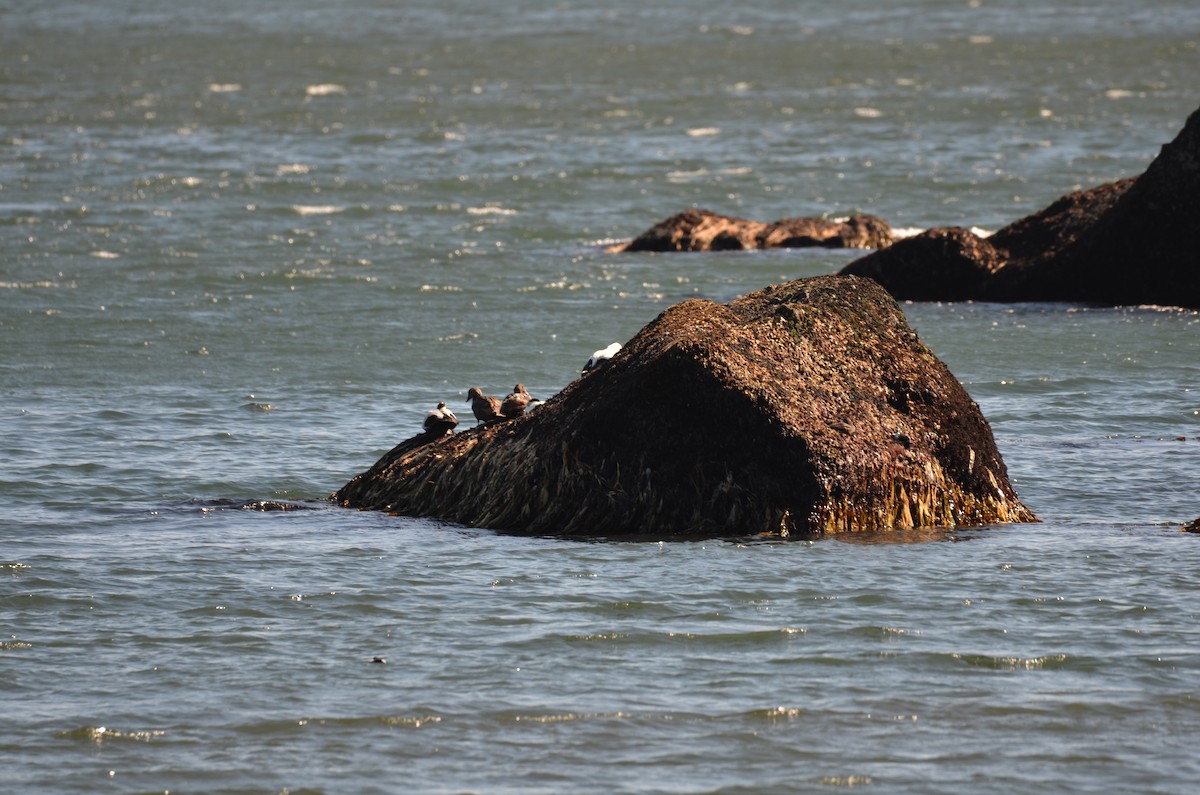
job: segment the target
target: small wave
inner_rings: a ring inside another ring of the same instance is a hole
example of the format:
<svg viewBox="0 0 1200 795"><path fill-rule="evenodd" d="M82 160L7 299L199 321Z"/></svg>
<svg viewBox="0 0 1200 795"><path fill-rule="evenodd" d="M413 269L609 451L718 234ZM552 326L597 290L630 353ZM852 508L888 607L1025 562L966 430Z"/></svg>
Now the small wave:
<svg viewBox="0 0 1200 795"><path fill-rule="evenodd" d="M297 163L291 163L289 164L281 164L276 167L275 172L277 176L296 175L305 175L310 173L311 169L309 165Z"/></svg>
<svg viewBox="0 0 1200 795"><path fill-rule="evenodd" d="M584 289L591 289L592 285L587 282L574 282L566 280L559 280L557 281L544 283L541 285L534 285L517 288L516 292L534 292L540 289L555 290L563 290L572 291Z"/></svg>
<svg viewBox="0 0 1200 795"><path fill-rule="evenodd" d="M296 725L301 727L320 726L343 726L350 727L362 725L372 725L397 726L419 728L428 724L442 722L442 717L430 715L380 715L374 716L335 718L312 718L299 720Z"/></svg>
<svg viewBox="0 0 1200 795"><path fill-rule="evenodd" d="M102 726L98 727L85 726L76 729L60 732L57 736L62 739L83 740L99 744L104 742L117 740L147 742L165 736L166 732L161 730L123 731Z"/></svg>
<svg viewBox="0 0 1200 795"><path fill-rule="evenodd" d="M215 94L226 93L233 93L240 92L244 87L238 83L211 83L208 87L208 91Z"/></svg>
<svg viewBox="0 0 1200 795"><path fill-rule="evenodd" d="M569 722L583 720L620 720L632 718L634 714L619 711L615 712L563 713L536 715L515 715L510 719L514 722L549 724Z"/></svg>
<svg viewBox="0 0 1200 795"><path fill-rule="evenodd" d="M344 212L346 208L342 206L330 205L294 205L290 208L297 214L303 216L326 215Z"/></svg>
<svg viewBox="0 0 1200 795"><path fill-rule="evenodd" d="M74 281L63 283L46 280L40 280L29 282L4 282L0 281L0 289L43 289L62 288L73 289L77 286Z"/></svg>
<svg viewBox="0 0 1200 795"><path fill-rule="evenodd" d="M687 136L692 137L710 137L719 135L722 133L722 129L718 127L699 127L695 128L690 128L685 131Z"/></svg>
<svg viewBox="0 0 1200 795"><path fill-rule="evenodd" d="M559 637L568 642L604 642L638 644L666 643L675 644L682 642L690 644L694 643L718 646L738 646L749 645L755 647L789 641L808 632L805 627L787 627L738 632L727 632L705 633L668 631L661 633L629 633L615 632L565 635Z"/></svg>
<svg viewBox="0 0 1200 795"><path fill-rule="evenodd" d="M748 713L748 717L755 719L765 719L772 722L780 722L796 720L803 717L808 714L808 711L801 708L777 706L764 709L754 710Z"/></svg>
<svg viewBox="0 0 1200 795"><path fill-rule="evenodd" d="M602 641L616 641L625 640L630 637L627 633L613 632L607 632L603 633L592 633L584 635L570 635L565 638L569 641L581 641L585 642Z"/></svg>
<svg viewBox="0 0 1200 795"><path fill-rule="evenodd" d="M378 722L387 726L400 726L418 728L430 723L436 723L441 722L442 718L437 716L386 716L378 719Z"/></svg>
<svg viewBox="0 0 1200 795"><path fill-rule="evenodd" d="M105 250L91 251L91 256L101 259L117 259L121 256L117 253Z"/></svg>
<svg viewBox="0 0 1200 795"><path fill-rule="evenodd" d="M1005 671L1055 669L1063 668L1068 659L1068 655L1064 654L1050 655L1029 658L1016 656L1004 656L974 655L954 653L952 657L971 666Z"/></svg>
<svg viewBox="0 0 1200 795"><path fill-rule="evenodd" d="M1188 315L1197 314L1197 310L1192 308L1167 305L1149 304L1137 304L1133 309L1164 314L1181 315Z"/></svg>
<svg viewBox="0 0 1200 795"><path fill-rule="evenodd" d="M904 636L917 636L924 634L919 630L911 630L891 625L861 625L846 629L846 634L859 637L894 639ZM866 601L856 597L853 603L866 605L877 604L873 601Z"/></svg>
<svg viewBox="0 0 1200 795"><path fill-rule="evenodd" d="M668 172L667 177L668 181L674 183L679 183L707 177L710 172L706 169L701 168L693 171L676 171Z"/></svg>
<svg viewBox="0 0 1200 795"><path fill-rule="evenodd" d="M417 728L441 722L442 718L437 715L375 715L332 718L302 718L295 720L272 720L241 727L242 732L257 735L267 735L292 732L298 729L345 728L380 726Z"/></svg>
<svg viewBox="0 0 1200 795"><path fill-rule="evenodd" d="M871 107L856 107L853 114L861 118L868 118L872 119L881 117L885 114L881 110Z"/></svg>
<svg viewBox="0 0 1200 795"><path fill-rule="evenodd" d="M340 84L330 83L310 85L305 88L306 95L310 97L346 94L347 92L346 88Z"/></svg>
<svg viewBox="0 0 1200 795"><path fill-rule="evenodd" d="M613 246L622 245L629 242L629 238L604 238L588 242L584 245L588 248L608 248Z"/></svg>
<svg viewBox="0 0 1200 795"><path fill-rule="evenodd" d="M750 36L754 35L756 29L751 26L742 25L722 26L711 26L706 24L698 26L698 31L702 33L715 33L726 32L741 36Z"/></svg>
<svg viewBox="0 0 1200 795"><path fill-rule="evenodd" d="M291 511L320 510L324 505L311 504L289 501L262 499L194 499L182 504L183 508L197 509L202 513L208 513L227 510L243 510L264 512L273 511Z"/></svg>
<svg viewBox="0 0 1200 795"><path fill-rule="evenodd" d="M847 775L845 776L824 776L819 779L819 783L828 787L845 787L850 788L870 785L874 783L870 776L862 775Z"/></svg>
<svg viewBox="0 0 1200 795"><path fill-rule="evenodd" d="M491 205L480 207L467 207L467 213L473 215L494 215L511 216L519 214L517 210Z"/></svg>

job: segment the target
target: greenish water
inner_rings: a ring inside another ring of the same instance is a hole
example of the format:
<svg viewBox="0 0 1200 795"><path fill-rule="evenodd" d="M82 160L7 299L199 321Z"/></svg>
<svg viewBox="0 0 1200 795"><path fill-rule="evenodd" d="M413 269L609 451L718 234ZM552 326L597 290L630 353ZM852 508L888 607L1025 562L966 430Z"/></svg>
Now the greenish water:
<svg viewBox="0 0 1200 795"><path fill-rule="evenodd" d="M470 385L498 393L519 380L543 398L564 387L595 348L627 339L667 306L692 295L722 300L786 279L834 272L857 255L840 251L611 256L601 248L690 205L757 219L869 211L906 230L952 223L994 229L1072 190L1139 173L1200 103L1200 16L1189 2L742 3L423 2L0 2L0 712L0 763L10 792L825 792L1190 792L1197 777L1197 543L1177 528L1200 515L1200 314L1164 308L905 304L910 321L984 408L1020 496L1043 524L784 544L579 544L333 509L319 501L417 428L438 399L461 405ZM314 510L260 513L236 507L256 499L295 499Z"/></svg>

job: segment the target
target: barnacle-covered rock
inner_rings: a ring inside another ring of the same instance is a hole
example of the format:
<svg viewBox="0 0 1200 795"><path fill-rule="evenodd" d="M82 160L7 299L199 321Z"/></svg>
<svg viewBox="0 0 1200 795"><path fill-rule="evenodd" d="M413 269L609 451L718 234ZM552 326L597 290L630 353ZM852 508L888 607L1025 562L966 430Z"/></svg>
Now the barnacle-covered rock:
<svg viewBox="0 0 1200 795"><path fill-rule="evenodd" d="M805 534L1037 521L1012 489L989 425L962 385L920 340L893 299L874 281L854 277L824 276L777 285L723 304L694 298L671 307L644 328L602 368L580 377L533 414L444 437L418 436L401 444L333 495L344 506L431 517L509 532L586 537L678 538Z"/></svg>

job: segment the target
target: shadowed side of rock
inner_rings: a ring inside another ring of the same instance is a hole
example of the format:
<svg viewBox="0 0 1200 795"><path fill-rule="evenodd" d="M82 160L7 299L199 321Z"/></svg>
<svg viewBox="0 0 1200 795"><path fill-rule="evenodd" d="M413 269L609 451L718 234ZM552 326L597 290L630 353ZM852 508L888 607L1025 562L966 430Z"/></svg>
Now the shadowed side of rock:
<svg viewBox="0 0 1200 795"><path fill-rule="evenodd" d="M888 249L855 261L842 269L841 274L871 278L880 284L898 299L920 301L960 301L980 298L988 281L1005 262L1003 255L985 239L964 228L950 227L933 229L899 241Z"/></svg>
<svg viewBox="0 0 1200 795"><path fill-rule="evenodd" d="M685 252L811 247L856 248L883 248L892 243L891 227L883 220L871 215L855 215L840 221L813 217L787 218L768 223L721 215L704 209L689 209L660 222L631 241L609 248L610 253L646 251L657 252Z"/></svg>
<svg viewBox="0 0 1200 795"><path fill-rule="evenodd" d="M1195 111L1175 140L1165 146L1143 175L1064 195L1043 211L1017 221L984 240L959 227L932 229L850 263L840 273L873 278L901 300L1069 301L1112 305L1153 304L1200 308L1200 223L1196 222L1196 208L1200 203L1200 111Z"/></svg>
<svg viewBox="0 0 1200 795"><path fill-rule="evenodd" d="M673 306L646 327L603 368L578 379L530 416L434 439L416 438L399 446L333 496L341 505L442 519L509 532L586 537L676 538L838 532L920 526L945 526L1037 520L1015 497L985 418L947 368L920 342L891 297L869 279L818 277L764 290L723 305L696 299Z"/></svg>
<svg viewBox="0 0 1200 795"><path fill-rule="evenodd" d="M1200 308L1200 174L1200 110L1193 112L1176 138L1164 146L1145 172L1128 186L1098 220L1049 262L1052 278L1073 287L1080 300L1107 304L1153 304Z"/></svg>

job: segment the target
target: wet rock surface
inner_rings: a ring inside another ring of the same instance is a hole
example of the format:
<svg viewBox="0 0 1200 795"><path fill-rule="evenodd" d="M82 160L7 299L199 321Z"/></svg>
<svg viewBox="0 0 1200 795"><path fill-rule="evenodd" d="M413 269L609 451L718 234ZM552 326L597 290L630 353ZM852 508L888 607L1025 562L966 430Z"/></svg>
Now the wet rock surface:
<svg viewBox="0 0 1200 795"><path fill-rule="evenodd" d="M1065 195L1041 212L1019 220L984 240L961 228L934 228L848 264L840 273L873 278L902 300L1066 301L1111 305L1152 304L1200 309L1200 229L1195 208L1200 205L1200 113L1193 113L1178 136L1165 147L1142 175Z"/></svg>
<svg viewBox="0 0 1200 795"><path fill-rule="evenodd" d="M874 281L827 275L773 287L721 304L695 298L675 305L649 324L603 367L576 380L532 414L448 435L423 434L404 441L332 496L342 506L435 518L507 532L597 538L679 538L806 534L1037 521L1014 493L987 422L959 382L919 339L892 298Z"/></svg>

